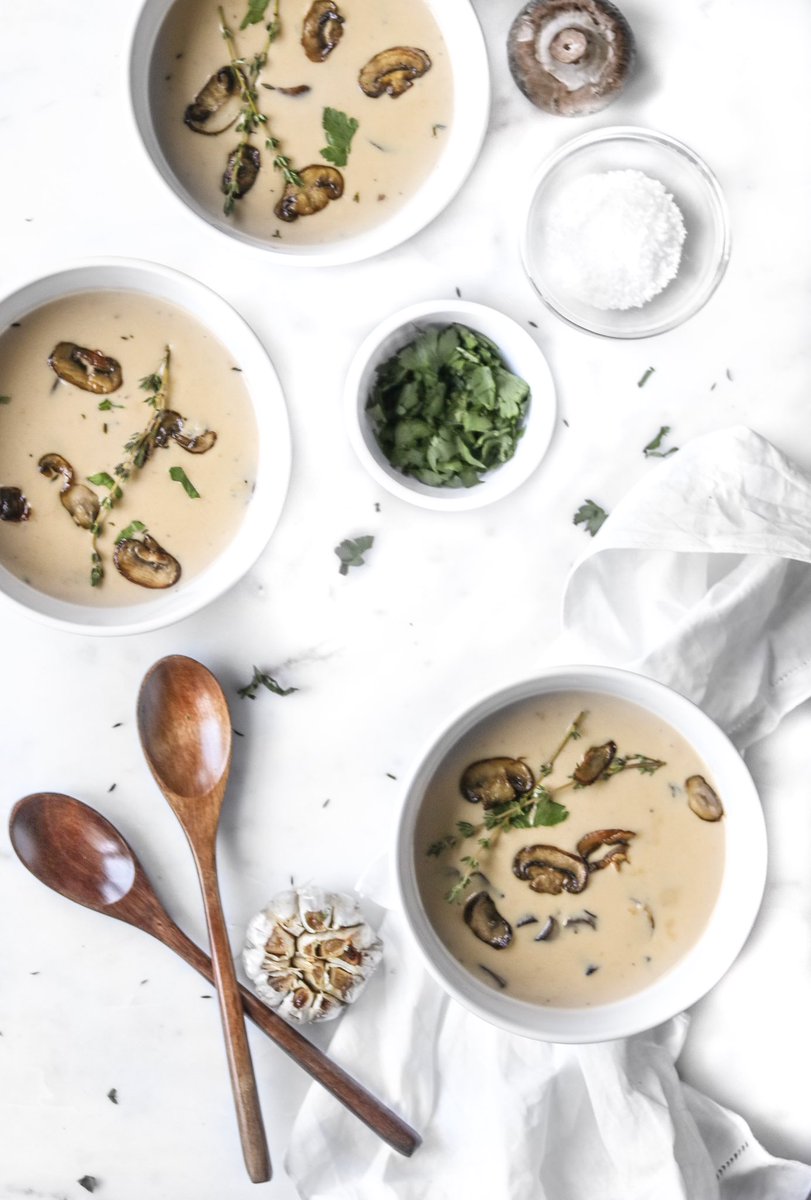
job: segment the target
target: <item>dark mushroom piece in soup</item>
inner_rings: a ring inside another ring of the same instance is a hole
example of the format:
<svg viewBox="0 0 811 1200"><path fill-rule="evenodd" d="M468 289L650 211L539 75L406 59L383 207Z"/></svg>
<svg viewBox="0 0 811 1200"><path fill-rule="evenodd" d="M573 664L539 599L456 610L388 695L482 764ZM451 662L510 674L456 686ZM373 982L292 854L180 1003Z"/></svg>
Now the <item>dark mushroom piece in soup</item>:
<svg viewBox="0 0 811 1200"><path fill-rule="evenodd" d="M702 775L692 775L685 782L689 807L701 820L713 822L718 820L722 817L724 812L722 803L717 794Z"/></svg>
<svg viewBox="0 0 811 1200"><path fill-rule="evenodd" d="M56 345L49 356L48 363L60 379L73 384L83 390L96 394L109 394L119 389L123 381L120 363L115 359L106 355L99 350L93 350L64 340Z"/></svg>
<svg viewBox="0 0 811 1200"><path fill-rule="evenodd" d="M193 131L208 135L220 134L233 125L239 115L241 104L241 90L236 70L232 66L228 65L220 68L211 76L184 113L184 123Z"/></svg>
<svg viewBox="0 0 811 1200"><path fill-rule="evenodd" d="M305 16L302 29L301 43L307 57L312 62L323 62L335 48L342 37L344 19L335 0L314 0Z"/></svg>
<svg viewBox="0 0 811 1200"><path fill-rule="evenodd" d="M426 73L432 67L431 59L425 51L415 47L398 46L387 49L375 55L361 70L358 81L363 93L372 98L377 98L385 94L396 98L412 87L414 81Z"/></svg>
<svg viewBox="0 0 811 1200"><path fill-rule="evenodd" d="M0 521L17 523L28 520L31 510L27 500L20 488L13 486L2 486L0 490Z"/></svg>
<svg viewBox="0 0 811 1200"><path fill-rule="evenodd" d="M532 890L552 894L558 894L562 892L579 893L584 889L588 881L588 867L584 859L554 846L546 844L537 844L522 848L516 854L513 861L513 871L517 878L528 881Z"/></svg>
<svg viewBox="0 0 811 1200"><path fill-rule="evenodd" d="M496 949L506 948L512 940L513 934L511 925L503 918L489 894L485 891L481 891L469 897L464 908L464 920L478 939Z"/></svg>
<svg viewBox="0 0 811 1200"><path fill-rule="evenodd" d="M511 801L517 797L528 793L533 788L535 781L532 771L524 761L507 757L495 757L474 762L465 769L460 781L460 789L465 798L472 803L482 803L484 808Z"/></svg>
<svg viewBox="0 0 811 1200"><path fill-rule="evenodd" d="M616 743L611 740L599 746L593 746L588 749L582 759L577 765L572 776L576 784L582 787L589 786L597 781L610 766L616 756L617 748Z"/></svg>
<svg viewBox="0 0 811 1200"><path fill-rule="evenodd" d="M312 215L324 209L330 201L338 199L343 195L344 183L342 173L333 167L313 164L299 172L301 185L288 183L281 198L276 205L274 210L279 219L288 222L296 221L300 217Z"/></svg>
<svg viewBox="0 0 811 1200"><path fill-rule="evenodd" d="M179 580L181 573L180 564L173 556L163 549L153 537L145 533L142 539L134 537L124 539L116 545L113 556L114 565L121 574L131 582L152 589L161 589L171 587Z"/></svg>

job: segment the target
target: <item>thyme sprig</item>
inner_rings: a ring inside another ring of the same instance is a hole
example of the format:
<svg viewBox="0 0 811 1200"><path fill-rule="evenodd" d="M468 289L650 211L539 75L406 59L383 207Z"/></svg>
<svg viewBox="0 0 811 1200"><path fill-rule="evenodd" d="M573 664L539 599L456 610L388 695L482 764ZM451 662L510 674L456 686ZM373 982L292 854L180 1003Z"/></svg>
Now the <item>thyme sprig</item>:
<svg viewBox="0 0 811 1200"><path fill-rule="evenodd" d="M147 426L142 432L132 435L124 445L125 457L113 469L114 478L105 472L89 478L91 482L95 482L108 489L100 504L96 519L90 527L91 539L91 564L90 585L97 588L102 582L105 574L103 561L98 546L98 541L109 513L123 497L122 483L129 481L134 472L141 469L155 448L164 413L167 407L170 384L170 348L167 344L160 363L155 371L143 377L139 382L139 387L149 393L144 402L155 410Z"/></svg>
<svg viewBox="0 0 811 1200"><path fill-rule="evenodd" d="M242 105L235 129L243 135L234 152L234 158L225 187L224 214L233 214L236 202L244 193L240 187L241 172L251 139L261 128L265 131L265 148L276 152L272 161L273 165L282 175L286 183L302 186L301 176L295 171L289 158L279 152L280 140L268 131L268 117L258 107L257 81L267 62L269 48L281 33L280 0L275 0L272 16L266 27L266 38L263 46L249 62L239 54L233 31L228 26L222 6L218 6L220 30L228 51L231 67L235 74L240 90ZM245 28L247 17L241 27Z"/></svg>
<svg viewBox="0 0 811 1200"><path fill-rule="evenodd" d="M556 825L567 819L570 811L556 797L568 789L578 790L585 785L578 784L572 775L558 785L550 786L544 782L552 773L556 762L568 744L583 737L582 724L587 714L582 710L569 725L556 749L538 768L535 784L528 792L513 799L484 809L482 820L476 824L463 820L456 823L455 831L447 833L429 845L426 852L428 856L438 857L465 841L475 838L480 851L489 852L494 848L503 832L509 829L529 829ZM638 770L643 774L651 775L665 765L663 761L638 753L614 757L611 763L593 782L605 781L626 770ZM452 903L461 901L472 882L473 876L480 871L480 861L471 855L465 855L459 861L465 868L444 898Z"/></svg>

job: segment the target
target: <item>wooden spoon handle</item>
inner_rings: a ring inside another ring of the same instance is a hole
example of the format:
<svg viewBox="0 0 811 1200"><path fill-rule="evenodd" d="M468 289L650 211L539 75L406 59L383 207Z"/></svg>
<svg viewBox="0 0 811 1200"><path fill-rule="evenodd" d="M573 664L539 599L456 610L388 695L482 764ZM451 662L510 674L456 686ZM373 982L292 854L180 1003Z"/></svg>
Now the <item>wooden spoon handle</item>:
<svg viewBox="0 0 811 1200"><path fill-rule="evenodd" d="M255 1183L270 1181L272 1172L252 1061L245 1028L243 1010L221 903L214 865L197 860L204 901L212 956L213 980L217 991L239 1130L245 1162L251 1180Z"/></svg>
<svg viewBox="0 0 811 1200"><path fill-rule="evenodd" d="M400 1154L410 1157L421 1143L420 1135L305 1037L298 1029L290 1025L242 986L238 985L242 1005L255 1024L286 1053L384 1141ZM172 922L170 927L163 921L151 931L210 982L214 982L211 959Z"/></svg>

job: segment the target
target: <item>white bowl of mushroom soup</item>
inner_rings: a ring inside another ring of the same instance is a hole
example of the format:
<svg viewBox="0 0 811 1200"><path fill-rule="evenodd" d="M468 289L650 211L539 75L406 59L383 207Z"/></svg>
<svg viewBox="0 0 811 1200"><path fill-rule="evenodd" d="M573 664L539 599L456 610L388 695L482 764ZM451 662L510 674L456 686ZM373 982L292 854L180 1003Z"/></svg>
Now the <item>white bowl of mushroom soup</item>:
<svg viewBox="0 0 811 1200"><path fill-rule="evenodd" d="M157 264L111 259L70 267L25 285L0 302L0 425L0 597L20 610L63 629L92 634L128 634L159 628L197 611L232 586L260 555L281 513L290 470L290 438L284 399L274 368L255 334L225 301L193 279Z"/></svg>
<svg viewBox="0 0 811 1200"><path fill-rule="evenodd" d="M399 244L430 222L456 194L477 158L487 128L490 89L487 56L482 34L470 0L375 0L311 0L294 11L282 4L279 24L274 26L272 1L255 23L247 24L248 0L224 3L224 33L216 0L146 0L135 29L131 58L131 96L136 121L148 153L161 176L188 209L220 231L295 265L321 266L362 260Z"/></svg>
<svg viewBox="0 0 811 1200"><path fill-rule="evenodd" d="M502 499L523 484L536 469L548 449L554 429L556 406L554 382L544 355L531 334L505 313L481 304L460 300L423 301L389 316L363 340L353 359L344 384L344 400L349 438L360 461L373 478L395 496L423 508L450 512L476 509Z"/></svg>
<svg viewBox="0 0 811 1200"><path fill-rule="evenodd" d="M510 1032L556 1042L592 1042L630 1035L652 1027L694 1003L719 981L741 950L757 914L765 882L766 842L762 811L752 779L732 743L694 704L654 680L616 669L577 666L551 669L481 700L454 719L423 755L408 789L397 834L397 871L402 907L431 972L450 995L479 1016Z"/></svg>

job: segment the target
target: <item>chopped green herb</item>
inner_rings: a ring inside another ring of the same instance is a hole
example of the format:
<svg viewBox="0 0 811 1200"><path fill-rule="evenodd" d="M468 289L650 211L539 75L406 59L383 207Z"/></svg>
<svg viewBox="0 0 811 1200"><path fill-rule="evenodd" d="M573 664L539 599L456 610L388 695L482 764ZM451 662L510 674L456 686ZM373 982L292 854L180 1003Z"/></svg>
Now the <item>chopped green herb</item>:
<svg viewBox="0 0 811 1200"><path fill-rule="evenodd" d="M105 400L100 401L97 407L99 411L106 412L112 411L114 409L123 409L125 405L118 404L113 402L108 398L103 399Z"/></svg>
<svg viewBox="0 0 811 1200"><path fill-rule="evenodd" d="M337 167L346 166L352 140L359 126L359 122L345 113L332 107L325 107L323 111L322 124L328 145L320 151L322 157Z"/></svg>
<svg viewBox="0 0 811 1200"><path fill-rule="evenodd" d="M435 123L437 124L432 125L432 137L436 138L438 130L444 130L448 127L444 124L440 123Z"/></svg>
<svg viewBox="0 0 811 1200"><path fill-rule="evenodd" d="M107 1092L107 1097L113 1104L118 1105L118 1096L116 1088L112 1088Z"/></svg>
<svg viewBox="0 0 811 1200"><path fill-rule="evenodd" d="M647 368L639 380L637 386L641 388L644 386L655 371L655 368L651 366Z"/></svg>
<svg viewBox="0 0 811 1200"><path fill-rule="evenodd" d="M594 538L609 514L592 500L587 499L579 508L573 518L574 525L583 524L592 537Z"/></svg>
<svg viewBox="0 0 811 1200"><path fill-rule="evenodd" d="M363 535L355 539L345 539L334 550L340 561L339 573L346 576L350 567L365 565L363 555L374 545L374 537L370 535Z"/></svg>
<svg viewBox="0 0 811 1200"><path fill-rule="evenodd" d="M115 480L106 472L101 472L87 476L88 482L96 486L102 486L106 487L112 491L117 487Z"/></svg>
<svg viewBox="0 0 811 1200"><path fill-rule="evenodd" d="M98 1184L97 1178L89 1175L86 1175L77 1180L77 1181L80 1186L91 1193L94 1192Z"/></svg>
<svg viewBox="0 0 811 1200"><path fill-rule="evenodd" d="M189 498L200 498L200 494L188 478L182 467L178 466L174 466L169 469L169 474L173 481L180 482Z"/></svg>
<svg viewBox="0 0 811 1200"><path fill-rule="evenodd" d="M248 9L240 25L240 30L245 30L250 24L258 24L264 19L270 0L249 0Z"/></svg>
<svg viewBox="0 0 811 1200"><path fill-rule="evenodd" d="M429 486L470 487L480 483L485 473L512 458L521 436L530 396L529 384L508 370L497 347L489 339L462 325L428 328L379 367L366 409L380 448L393 467Z"/></svg>
<svg viewBox="0 0 811 1200"><path fill-rule="evenodd" d="M9 404L11 401L11 397L8 395L0 395L0 404Z"/></svg>
<svg viewBox="0 0 811 1200"><path fill-rule="evenodd" d="M265 687L275 695L286 696L297 691L296 687L283 688L274 677L254 666L253 671L253 677L250 683L236 690L239 697L255 699L260 686Z"/></svg>
<svg viewBox="0 0 811 1200"><path fill-rule="evenodd" d="M142 522L138 520L134 520L119 533L115 540L116 545L125 540L129 539L137 533L146 532L147 526Z"/></svg>
<svg viewBox="0 0 811 1200"><path fill-rule="evenodd" d="M643 453L645 457L667 457L677 451L678 447L673 447L666 451L661 450L662 441L669 435L671 426L662 426L657 434L643 449Z"/></svg>

